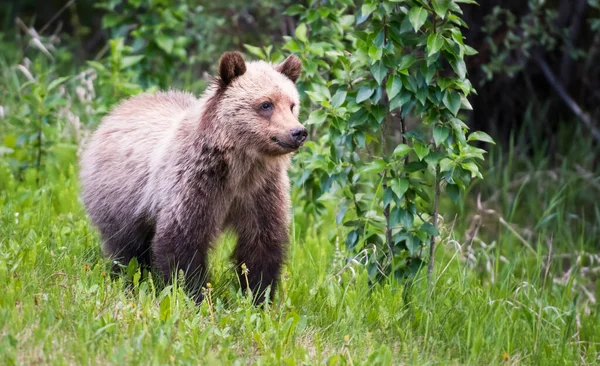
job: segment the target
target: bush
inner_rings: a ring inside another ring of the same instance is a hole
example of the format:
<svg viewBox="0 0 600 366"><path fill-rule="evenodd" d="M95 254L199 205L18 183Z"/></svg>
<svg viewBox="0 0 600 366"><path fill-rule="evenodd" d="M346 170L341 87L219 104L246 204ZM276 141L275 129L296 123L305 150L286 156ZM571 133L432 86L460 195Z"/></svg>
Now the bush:
<svg viewBox="0 0 600 366"><path fill-rule="evenodd" d="M477 52L465 44L461 29L464 25L459 3L475 3L471 1L366 1L358 8L350 1L321 2L309 1L309 6L295 5L286 10L289 15L301 15L295 39L289 38L284 48L299 54L304 61L304 73L300 85L308 97L304 104L311 109L307 124L312 128L311 136L316 137L297 157L299 168L295 184L306 190L306 210L316 212L321 207L314 201L331 188L338 200L336 222L348 228L345 237L346 246L367 268L372 279L380 279L392 275L399 279L412 276L428 260L431 274L436 238L439 234L438 205L442 190L455 201L474 178L481 178L477 161L482 161L485 151L473 145L475 141L494 142L483 132L467 133L468 129L459 110L472 108L467 98L474 90L468 79L464 58Z"/></svg>

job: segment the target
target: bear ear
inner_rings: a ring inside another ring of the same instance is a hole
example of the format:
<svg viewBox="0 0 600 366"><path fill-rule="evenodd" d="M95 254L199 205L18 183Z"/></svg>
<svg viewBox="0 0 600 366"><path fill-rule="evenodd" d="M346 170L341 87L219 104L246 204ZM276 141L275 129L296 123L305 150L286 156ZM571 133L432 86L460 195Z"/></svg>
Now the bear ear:
<svg viewBox="0 0 600 366"><path fill-rule="evenodd" d="M281 64L275 66L275 70L281 73L287 77L295 83L299 77L302 70L302 64L299 58L292 54L285 59Z"/></svg>
<svg viewBox="0 0 600 366"><path fill-rule="evenodd" d="M246 72L246 65L240 53L236 52L225 52L221 57L219 62L218 71L221 80L224 86L227 86L233 79L242 75Z"/></svg>

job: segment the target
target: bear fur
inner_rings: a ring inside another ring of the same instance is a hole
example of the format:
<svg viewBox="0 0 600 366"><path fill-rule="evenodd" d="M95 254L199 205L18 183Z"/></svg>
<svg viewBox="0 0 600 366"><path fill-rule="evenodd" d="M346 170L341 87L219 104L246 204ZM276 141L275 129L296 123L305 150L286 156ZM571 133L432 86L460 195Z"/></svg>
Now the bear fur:
<svg viewBox="0 0 600 366"><path fill-rule="evenodd" d="M306 129L298 122L299 96L295 83L301 71L301 61L292 54L282 64L274 65L260 61L246 63L239 53L229 52L220 57L218 75L199 100L189 93L173 91L136 96L121 103L106 116L91 138L80 159L80 174L83 201L90 218L101 234L105 255L126 266L134 256L141 265L151 265L159 271L168 283L179 270L183 270L188 293L197 301L201 301L201 289L207 277L207 256L212 244L225 228L231 228L238 236L233 256L237 266L247 265L249 286L261 302L266 286L276 286L289 238L290 187L287 171L292 153L301 146L306 136Z"/></svg>

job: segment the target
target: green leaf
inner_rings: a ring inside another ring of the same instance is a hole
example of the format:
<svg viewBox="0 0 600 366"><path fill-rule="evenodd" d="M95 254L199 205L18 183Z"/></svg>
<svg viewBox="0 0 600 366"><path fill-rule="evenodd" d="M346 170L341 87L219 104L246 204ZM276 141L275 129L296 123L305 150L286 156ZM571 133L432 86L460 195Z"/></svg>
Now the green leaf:
<svg viewBox="0 0 600 366"><path fill-rule="evenodd" d="M466 97L462 96L461 97L461 107L464 109L469 110L473 110L473 108L472 106Z"/></svg>
<svg viewBox="0 0 600 366"><path fill-rule="evenodd" d="M481 131L477 131L472 133L468 136L468 141L478 141L487 142L493 144L495 144L494 140L486 133Z"/></svg>
<svg viewBox="0 0 600 366"><path fill-rule="evenodd" d="M160 318L163 322L164 321L168 320L171 314L171 300L169 295L168 295L164 298L163 298L160 304Z"/></svg>
<svg viewBox="0 0 600 366"><path fill-rule="evenodd" d="M414 222L414 217L412 213L407 210L403 209L399 209L398 215L399 217L398 218L400 223L406 230L410 230L413 226Z"/></svg>
<svg viewBox="0 0 600 366"><path fill-rule="evenodd" d="M315 124L319 125L323 123L326 119L327 115L326 111L323 109L320 109L313 111L309 116L308 120L306 122L307 125L311 125Z"/></svg>
<svg viewBox="0 0 600 366"><path fill-rule="evenodd" d="M433 236L439 236L440 234L438 230L432 224L428 222L426 222L422 224L421 229L422 230L429 234Z"/></svg>
<svg viewBox="0 0 600 366"><path fill-rule="evenodd" d="M474 55L479 53L479 52L472 47L468 45L465 45L464 48L464 54L468 56Z"/></svg>
<svg viewBox="0 0 600 366"><path fill-rule="evenodd" d="M417 60L415 56L411 54L408 54L403 56L398 66L398 70L403 70L407 69Z"/></svg>
<svg viewBox="0 0 600 366"><path fill-rule="evenodd" d="M378 84L381 85L388 71L383 62L379 61L380 62L375 63L370 69L371 72Z"/></svg>
<svg viewBox="0 0 600 366"><path fill-rule="evenodd" d="M458 200L460 196L460 190L458 186L459 185L451 184L447 184L446 188L446 192L447 194L454 203L458 203Z"/></svg>
<svg viewBox="0 0 600 366"><path fill-rule="evenodd" d="M88 61L90 60L86 61L88 65L89 65L95 69L99 71L106 71L106 67L101 63L97 61Z"/></svg>
<svg viewBox="0 0 600 366"><path fill-rule="evenodd" d="M371 45L369 48L368 54L371 60L371 64L372 63L381 59L383 50L375 45Z"/></svg>
<svg viewBox="0 0 600 366"><path fill-rule="evenodd" d="M451 111L454 116L458 115L457 114L460 109L461 104L461 100L460 95L456 92L452 90L446 90L446 91L443 98L443 104Z"/></svg>
<svg viewBox="0 0 600 366"><path fill-rule="evenodd" d="M378 6L378 2L376 1L374 2L366 2L362 5L361 9L361 13L363 17L368 17L372 12L376 10Z"/></svg>
<svg viewBox="0 0 600 366"><path fill-rule="evenodd" d="M454 84L456 79L452 78L437 78L437 83L439 87L440 87L442 91L446 89Z"/></svg>
<svg viewBox="0 0 600 366"><path fill-rule="evenodd" d="M417 32L423 25L426 22L428 14L427 15L427 10L421 7L413 7L409 12L409 20L415 32Z"/></svg>
<svg viewBox="0 0 600 366"><path fill-rule="evenodd" d="M443 171L449 171L453 169L456 165L456 163L448 158L445 158L440 161L440 170Z"/></svg>
<svg viewBox="0 0 600 366"><path fill-rule="evenodd" d="M415 152L419 158L419 160L423 160L424 157L428 155L430 151L429 146L421 142L416 142L413 147L413 148Z"/></svg>
<svg viewBox="0 0 600 366"><path fill-rule="evenodd" d="M393 192L399 197L401 197L405 194L408 189L409 185L409 183L408 179L402 178L400 179L393 179L390 184L391 187Z"/></svg>
<svg viewBox="0 0 600 366"><path fill-rule="evenodd" d="M432 0L432 4L435 11L437 15L443 19L445 18L448 8L450 4L450 0Z"/></svg>
<svg viewBox="0 0 600 366"><path fill-rule="evenodd" d="M347 202L345 198L339 206L338 205L338 210L336 214L336 224L339 225L341 224L345 215L349 208L349 207Z"/></svg>
<svg viewBox="0 0 600 366"><path fill-rule="evenodd" d="M413 235L410 235L406 242L407 249L408 249L411 256L413 256L420 250L421 246L421 242L419 238ZM412 262L416 262L418 261L414 261Z"/></svg>
<svg viewBox="0 0 600 366"><path fill-rule="evenodd" d="M55 88L69 79L71 77L59 77L51 82L48 87L47 90L47 92L49 92Z"/></svg>
<svg viewBox="0 0 600 366"><path fill-rule="evenodd" d="M341 106L344 102L346 98L347 93L345 90L339 89L331 99L331 104L333 108L337 108Z"/></svg>
<svg viewBox="0 0 600 366"><path fill-rule="evenodd" d="M450 131L449 127L443 126L437 126L434 128L433 135L435 144L438 146L444 142L448 138Z"/></svg>
<svg viewBox="0 0 600 366"><path fill-rule="evenodd" d="M118 25L121 20L121 18L118 14L110 13L106 13L106 14L102 16L102 27L106 29L111 28L112 28Z"/></svg>
<svg viewBox="0 0 600 366"><path fill-rule="evenodd" d="M306 43L308 42L307 35L307 27L305 23L302 23L298 25L295 31L295 34L297 38L301 41Z"/></svg>
<svg viewBox="0 0 600 366"><path fill-rule="evenodd" d="M132 66L140 62L145 56L146 55L136 55L132 56L127 56L123 57L120 66L120 70L123 70Z"/></svg>
<svg viewBox="0 0 600 366"><path fill-rule="evenodd" d="M348 250L352 251L356 245L358 241L358 234L356 230L352 230L348 235L346 239L346 245Z"/></svg>
<svg viewBox="0 0 600 366"><path fill-rule="evenodd" d="M300 4L294 4L286 9L284 13L285 15L289 15L292 16L301 14L305 12L306 10L304 6Z"/></svg>
<svg viewBox="0 0 600 366"><path fill-rule="evenodd" d="M379 124L383 121L387 112L385 106L381 105L373 105L371 108L371 114Z"/></svg>
<svg viewBox="0 0 600 366"><path fill-rule="evenodd" d="M412 149L409 145L403 144L399 144L394 150L392 155L396 157L400 157L404 156L409 153Z"/></svg>
<svg viewBox="0 0 600 366"><path fill-rule="evenodd" d="M461 167L471 172L472 173L471 176L472 178L477 177L482 178L482 176L479 170L479 167L473 162L463 162L465 163L461 163Z"/></svg>
<svg viewBox="0 0 600 366"><path fill-rule="evenodd" d="M260 58L261 59L266 59L266 56L261 48L253 46L246 44L244 44L244 47L253 55Z"/></svg>
<svg viewBox="0 0 600 366"><path fill-rule="evenodd" d="M163 34L159 34L155 39L155 42L158 46L161 49L166 53L170 55L171 55L173 50L174 42L173 38Z"/></svg>
<svg viewBox="0 0 600 366"><path fill-rule="evenodd" d="M451 66L460 79L464 79L466 76L466 66L464 60L460 59L457 59L457 60L451 63Z"/></svg>
<svg viewBox="0 0 600 366"><path fill-rule="evenodd" d="M430 34L427 40L427 49L429 50L428 55L429 56L430 56L436 53L441 49L444 44L444 38L440 35L436 33L431 33L433 34Z"/></svg>
<svg viewBox="0 0 600 366"><path fill-rule="evenodd" d="M384 160L380 159L376 159L378 160L374 160L362 168L361 171L362 172L366 173L375 171L376 172L380 172L387 168L387 164Z"/></svg>
<svg viewBox="0 0 600 366"><path fill-rule="evenodd" d="M405 99L401 96L403 95L399 95L390 101L389 110L391 111L398 108L402 107L402 104L403 106ZM410 95L409 98L410 100Z"/></svg>
<svg viewBox="0 0 600 366"><path fill-rule="evenodd" d="M387 94L390 101L400 92L402 85L402 83L400 77L393 75L393 76L388 78L386 89ZM391 106L390 109L392 110Z"/></svg>
<svg viewBox="0 0 600 366"><path fill-rule="evenodd" d="M428 154L424 159L427 164L432 168L434 168L438 165L442 158L444 158L445 154L439 151L433 151Z"/></svg>
<svg viewBox="0 0 600 366"><path fill-rule="evenodd" d="M357 94L356 101L356 103L360 103L370 98L373 94L375 90L376 89L371 88L367 86L362 86L359 90Z"/></svg>
<svg viewBox="0 0 600 366"><path fill-rule="evenodd" d="M418 89L416 94L415 96L419 102L423 105L425 105L425 102L427 98L428 93L428 89L427 87L423 87L423 88Z"/></svg>

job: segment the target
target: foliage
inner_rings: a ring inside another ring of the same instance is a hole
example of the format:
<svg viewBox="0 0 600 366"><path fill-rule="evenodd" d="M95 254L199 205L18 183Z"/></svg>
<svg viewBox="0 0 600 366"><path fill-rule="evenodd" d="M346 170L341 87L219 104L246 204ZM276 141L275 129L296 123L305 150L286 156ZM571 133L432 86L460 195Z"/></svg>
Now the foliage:
<svg viewBox="0 0 600 366"><path fill-rule="evenodd" d="M278 16L271 18L270 13L279 13L278 8L282 6L281 2L269 0L261 0L250 5L242 0L223 4L205 1L175 0L137 0L123 2L119 0L104 0L95 6L107 12L102 19L102 25L112 39L123 39L125 45L130 46L131 58L135 57L136 70L140 78L139 82L143 88L156 85L163 89L173 87L175 73L163 72L163 70L182 70L190 82L193 77L193 67L199 64L206 68L214 68L215 61L221 53L236 47L244 41L265 41L270 38L270 34L278 25ZM253 34L244 36L245 32L234 32L232 28L238 28L244 26L251 28L257 27L258 35ZM231 7L235 8L239 18L231 18Z"/></svg>
<svg viewBox="0 0 600 366"><path fill-rule="evenodd" d="M485 40L492 53L489 63L482 65L482 69L485 73L488 81L493 79L495 73L504 73L511 77L523 70L532 52L539 52L540 48L550 51L555 50L559 44L564 43L567 35L557 27L558 19L558 13L556 9L546 6L544 2L529 0L530 12L518 18L512 11L499 6L495 7L491 13L485 17L485 25L482 30L486 36ZM501 43L495 36L499 31L504 35Z"/></svg>
<svg viewBox="0 0 600 366"><path fill-rule="evenodd" d="M433 251L434 239L439 233L437 222L439 196L442 188L455 201L459 199L459 192L469 186L473 178L481 178L477 161L483 159L484 150L472 145L474 141L493 142L487 134L478 131L468 134L459 110L471 108L467 98L474 90L466 76L464 57L475 53L474 49L465 44L460 28L465 25L460 16L459 3L474 3L470 1L367 1L354 11L352 1L338 1L325 3L309 2L309 6L295 5L288 9L287 14L300 14L301 21L297 27L295 39L288 39L285 49L301 54L305 71L301 85L310 99L312 110L307 122L316 131L313 135L324 134L317 142L310 144L298 158L303 173L295 182L309 190L308 208L318 196L333 186L341 199L337 208L336 222L350 228L344 239L347 247L352 252L367 250L366 263L370 276L378 278L392 274L398 278L411 277ZM414 116L420 123L409 131L407 119Z"/></svg>
<svg viewBox="0 0 600 366"><path fill-rule="evenodd" d="M187 29L187 23L194 15L197 10L187 4L189 2L168 0L164 1L144 0L123 1L112 0L101 2L95 6L108 12L102 18L103 28L108 31L112 39L123 39L131 33L131 48L133 56L129 59L131 63L138 63L142 86L159 85L166 88L172 81L169 73L159 72L175 67L177 62L185 62L187 58L187 48L191 42ZM110 46L114 53L114 43Z"/></svg>

